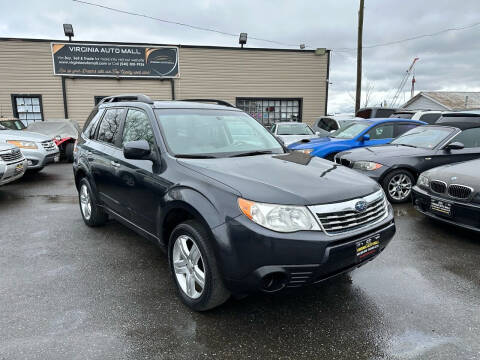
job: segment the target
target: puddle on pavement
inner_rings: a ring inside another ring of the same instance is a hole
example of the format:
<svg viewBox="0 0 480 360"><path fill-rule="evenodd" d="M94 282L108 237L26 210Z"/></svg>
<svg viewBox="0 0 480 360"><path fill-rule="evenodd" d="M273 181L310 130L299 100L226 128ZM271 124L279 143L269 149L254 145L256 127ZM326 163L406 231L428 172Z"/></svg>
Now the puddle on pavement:
<svg viewBox="0 0 480 360"><path fill-rule="evenodd" d="M0 203L23 200L28 199L43 199L50 203L73 204L78 204L78 197L75 195L23 195L18 193L12 192L11 193L7 192L0 191Z"/></svg>

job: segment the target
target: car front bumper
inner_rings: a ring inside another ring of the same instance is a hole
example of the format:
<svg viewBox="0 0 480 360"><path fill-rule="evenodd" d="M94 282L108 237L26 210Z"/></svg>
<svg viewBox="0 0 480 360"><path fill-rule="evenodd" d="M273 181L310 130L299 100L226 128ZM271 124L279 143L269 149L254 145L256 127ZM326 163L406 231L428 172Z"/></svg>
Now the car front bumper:
<svg viewBox="0 0 480 360"><path fill-rule="evenodd" d="M478 232L480 232L480 205L476 205L469 203L465 203L435 196L432 195L415 185L412 192L412 198L415 209L428 217L447 223L464 228ZM451 204L451 216L444 215L431 209L431 199L447 202Z"/></svg>
<svg viewBox="0 0 480 360"><path fill-rule="evenodd" d="M23 176L27 168L27 159L19 159L21 160L6 164L0 164L0 186L15 181Z"/></svg>
<svg viewBox="0 0 480 360"><path fill-rule="evenodd" d="M239 216L212 230L217 242L217 255L226 286L233 293L249 293L258 291L273 292L286 288L293 288L320 282L334 276L361 266L374 258L383 251L394 235L396 230L391 205L388 205L388 216L380 222L374 225L365 227L356 231L338 235L330 236L320 231L305 231L293 233L277 233L264 228L252 222L244 216ZM357 242L373 238L379 241L379 248L376 254L361 260L357 255Z"/></svg>
<svg viewBox="0 0 480 360"><path fill-rule="evenodd" d="M34 149L21 149L22 152L28 163L27 166L28 170L32 169L40 169L51 163L59 161L60 154L57 146L56 149L52 151L48 151L42 148Z"/></svg>

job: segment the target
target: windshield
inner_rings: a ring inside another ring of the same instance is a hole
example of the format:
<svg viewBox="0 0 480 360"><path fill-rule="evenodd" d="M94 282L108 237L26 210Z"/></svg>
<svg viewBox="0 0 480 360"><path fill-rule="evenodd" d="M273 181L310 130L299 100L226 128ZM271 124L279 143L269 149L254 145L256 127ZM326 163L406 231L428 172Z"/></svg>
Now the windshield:
<svg viewBox="0 0 480 360"><path fill-rule="evenodd" d="M332 133L331 137L335 138L344 139L352 139L359 135L360 134L371 125L370 122L356 122L344 128L342 128L333 133Z"/></svg>
<svg viewBox="0 0 480 360"><path fill-rule="evenodd" d="M409 131L404 134L396 139L392 141L392 144L403 145L423 148L432 149L437 146L453 133L453 129L445 127L436 127L420 126Z"/></svg>
<svg viewBox="0 0 480 360"><path fill-rule="evenodd" d="M164 137L170 152L177 156L188 156L223 157L244 155L253 155L259 153L284 153L283 148L273 135L253 118L242 112L236 111L188 109L176 109L164 110L156 109L156 115L162 129Z"/></svg>
<svg viewBox="0 0 480 360"><path fill-rule="evenodd" d="M437 125L438 123L442 123L449 122L447 123L462 122L480 122L480 116L477 114L446 114L448 115L444 115L437 121Z"/></svg>
<svg viewBox="0 0 480 360"><path fill-rule="evenodd" d="M313 135L314 133L310 128L308 125L300 123L294 123L290 124L278 124L277 135Z"/></svg>
<svg viewBox="0 0 480 360"><path fill-rule="evenodd" d="M0 121L0 124L7 128L14 130L22 130L26 128L22 121L15 119L11 119L13 120L6 120Z"/></svg>

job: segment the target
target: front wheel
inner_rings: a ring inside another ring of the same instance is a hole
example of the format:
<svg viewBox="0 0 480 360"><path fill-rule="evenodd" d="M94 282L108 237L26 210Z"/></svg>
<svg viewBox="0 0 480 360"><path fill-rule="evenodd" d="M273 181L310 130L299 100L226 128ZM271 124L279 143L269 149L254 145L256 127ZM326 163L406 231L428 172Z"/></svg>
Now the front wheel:
<svg viewBox="0 0 480 360"><path fill-rule="evenodd" d="M392 203L402 203L406 202L410 199L412 188L414 184L414 177L408 170L400 169L390 172L385 178L382 183L383 187L388 199Z"/></svg>
<svg viewBox="0 0 480 360"><path fill-rule="evenodd" d="M177 288L178 293L184 303L194 310L199 311L209 310L222 304L229 298L230 294L224 285L216 262L215 256L210 244L209 236L202 225L195 221L187 221L177 226L173 231L170 237L169 246L169 258L170 266Z"/></svg>

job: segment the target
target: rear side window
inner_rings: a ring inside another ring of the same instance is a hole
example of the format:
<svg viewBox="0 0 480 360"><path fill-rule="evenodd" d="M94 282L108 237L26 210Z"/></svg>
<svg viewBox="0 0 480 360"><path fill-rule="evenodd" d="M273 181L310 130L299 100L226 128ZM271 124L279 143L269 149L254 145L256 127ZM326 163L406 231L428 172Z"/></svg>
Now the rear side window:
<svg viewBox="0 0 480 360"><path fill-rule="evenodd" d="M453 139L452 142L461 142L465 147L466 148L471 148L480 147L480 128L473 128L471 129L467 129L462 132Z"/></svg>
<svg viewBox="0 0 480 360"><path fill-rule="evenodd" d="M426 114L422 115L419 119L421 121L423 121L429 124L433 124L440 118L441 114L439 113L432 113L430 114Z"/></svg>
<svg viewBox="0 0 480 360"><path fill-rule="evenodd" d="M375 117L378 118L386 118L393 114L394 112L394 110L392 109L377 109L376 112Z"/></svg>
<svg viewBox="0 0 480 360"><path fill-rule="evenodd" d="M85 124L83 132L86 137L90 139L94 138L98 123L98 122L101 117L103 113L103 111L99 111L98 109L94 109L89 117L89 118Z"/></svg>
<svg viewBox="0 0 480 360"><path fill-rule="evenodd" d="M417 124L396 124L395 127L395 132L394 137L397 137L414 128L418 126Z"/></svg>
<svg viewBox="0 0 480 360"><path fill-rule="evenodd" d="M97 140L107 143L111 144L115 143L120 126L121 122L121 117L124 109L118 108L113 108L106 110L99 127L97 138Z"/></svg>
<svg viewBox="0 0 480 360"><path fill-rule="evenodd" d="M394 127L393 124L386 124L384 125L380 125L376 126L367 133L370 135L370 140L393 138L394 131Z"/></svg>
<svg viewBox="0 0 480 360"><path fill-rule="evenodd" d="M135 109L129 109L126 117L124 126L122 144L123 145L126 143L131 141L146 140L150 145L153 149L155 143L154 138L153 130L149 119L147 114L143 111Z"/></svg>

